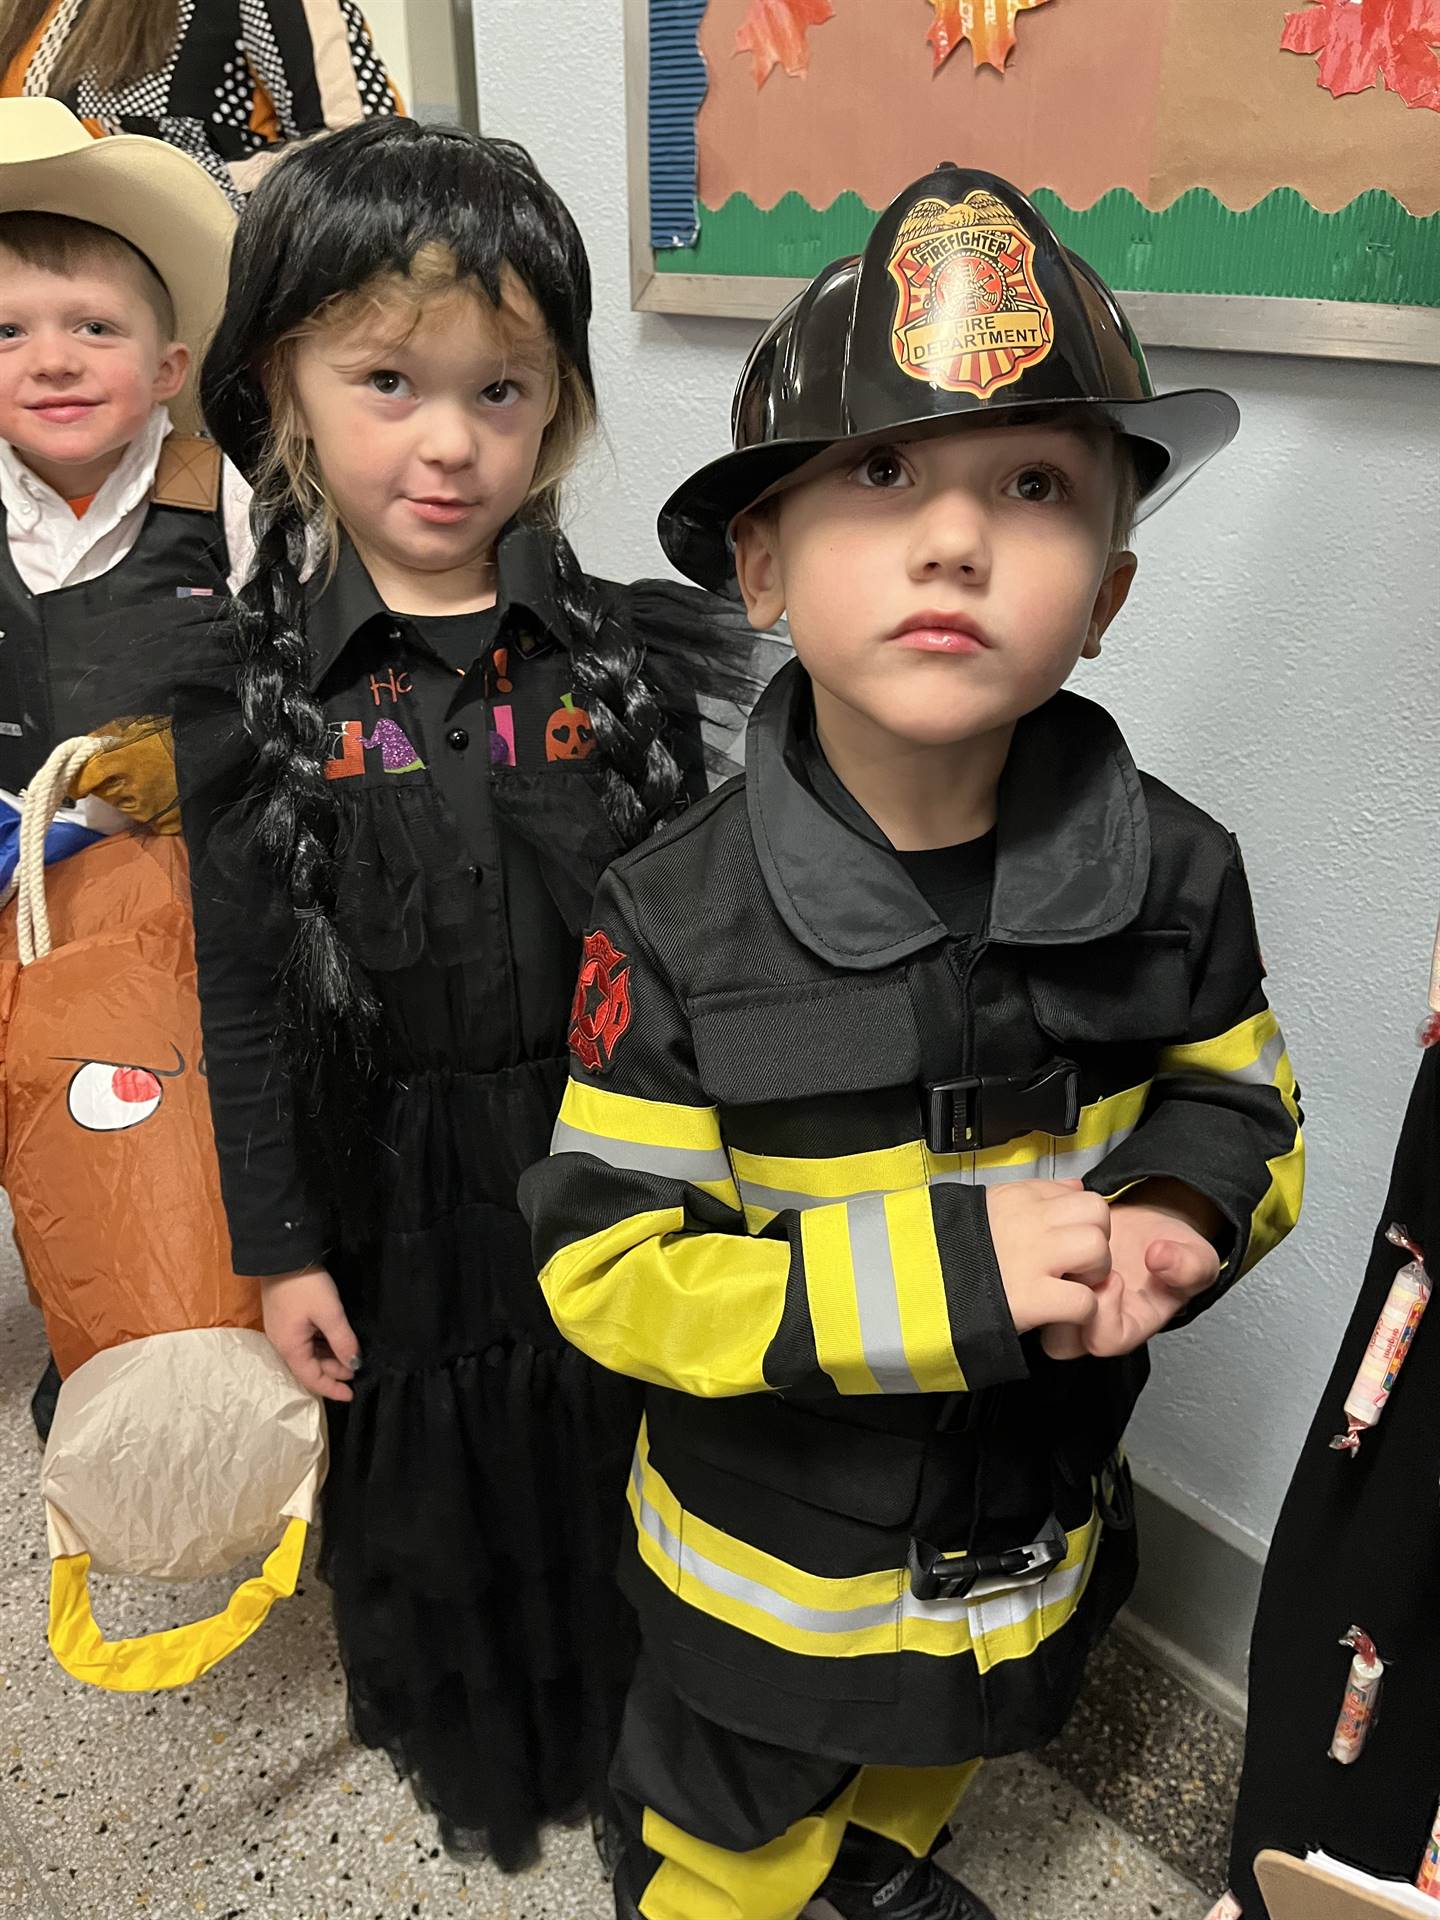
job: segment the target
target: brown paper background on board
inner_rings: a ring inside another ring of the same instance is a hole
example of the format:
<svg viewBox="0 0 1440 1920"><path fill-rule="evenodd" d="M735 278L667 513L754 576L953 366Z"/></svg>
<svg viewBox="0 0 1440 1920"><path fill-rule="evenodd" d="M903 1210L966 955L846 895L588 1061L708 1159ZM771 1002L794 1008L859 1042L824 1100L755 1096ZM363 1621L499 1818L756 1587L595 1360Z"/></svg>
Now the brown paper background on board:
<svg viewBox="0 0 1440 1920"><path fill-rule="evenodd" d="M1278 186L1292 186L1321 211L1334 212L1368 189L1383 188L1418 217L1440 212L1440 113L1409 107L1396 95L1378 89L1337 99L1318 86L1316 59L1279 50L1285 14L1301 0L1179 0L1165 55L1152 205L1164 205L1189 187L1202 183L1232 207L1244 207Z"/></svg>
<svg viewBox="0 0 1440 1920"><path fill-rule="evenodd" d="M1142 195L1150 172L1153 116L1142 109L1115 114L1115 100L1153 101L1159 84L1170 0L1125 0L1117 13L1112 0L1059 0L1017 17L1017 46L1006 73L975 71L967 44L934 76L925 31L932 14L924 0L837 0L834 18L809 33L810 65L807 77L791 79L778 68L757 92L747 57L730 58L748 0L711 0L698 36L711 83L698 120L700 200L714 208L739 191L766 208L791 189L822 210L848 189L872 207L884 206L908 181L945 159L984 167L1026 188L1061 184L1056 171L1064 165L1066 204L1086 206L1116 185ZM1057 125L1069 122L1066 140L1056 139Z"/></svg>
<svg viewBox="0 0 1440 1920"><path fill-rule="evenodd" d="M811 30L809 74L791 79L778 68L757 91L749 59L733 52L748 0L710 0L698 35L711 80L698 122L700 200L713 209L740 191L764 209L792 190L821 210L847 189L878 209L912 178L946 158L995 171L1028 191L1047 186L1077 210L1118 187L1159 208L1190 187L1206 186L1232 207L1247 207L1278 187L1292 186L1323 211L1333 211L1369 188L1383 188L1421 216L1440 210L1440 117L1379 91L1337 101L1316 85L1316 62L1280 49L1285 11L1300 0L1058 0L1017 17L1017 47L1005 73L974 69L967 46L932 76L925 0L838 0L832 20Z"/></svg>

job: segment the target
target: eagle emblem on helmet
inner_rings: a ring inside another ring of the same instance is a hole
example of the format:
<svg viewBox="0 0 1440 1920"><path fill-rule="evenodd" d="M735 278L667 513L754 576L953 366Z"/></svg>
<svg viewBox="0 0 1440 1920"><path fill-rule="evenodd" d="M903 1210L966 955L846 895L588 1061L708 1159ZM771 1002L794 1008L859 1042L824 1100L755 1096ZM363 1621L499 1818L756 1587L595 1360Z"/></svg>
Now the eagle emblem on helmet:
<svg viewBox="0 0 1440 1920"><path fill-rule="evenodd" d="M1049 354L1054 340L1052 313L1033 276L1035 247L1010 207L991 192L973 191L956 204L931 196L919 201L905 214L888 265L898 299L891 341L895 360L905 374L948 392L969 393L981 400L1015 381Z"/></svg>

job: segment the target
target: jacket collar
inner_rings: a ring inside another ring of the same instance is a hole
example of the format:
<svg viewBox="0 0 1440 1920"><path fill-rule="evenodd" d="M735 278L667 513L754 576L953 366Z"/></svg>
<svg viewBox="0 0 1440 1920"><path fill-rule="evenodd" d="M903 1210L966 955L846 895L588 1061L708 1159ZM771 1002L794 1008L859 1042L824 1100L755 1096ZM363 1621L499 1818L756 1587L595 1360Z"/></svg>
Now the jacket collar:
<svg viewBox="0 0 1440 1920"><path fill-rule="evenodd" d="M167 408L158 404L97 492L83 520L77 522L66 501L23 462L10 444L0 440L0 502L8 518L27 531L41 516L49 516L62 530L82 530L92 544L98 528L110 529L147 497L154 482L163 442L173 429Z"/></svg>
<svg viewBox="0 0 1440 1920"><path fill-rule="evenodd" d="M498 584L496 634L504 630L512 615L522 619L538 641L570 646L572 632L560 600L556 548L564 545L559 535L531 523L513 522L502 532L497 547ZM382 622L393 628L404 627L405 617L387 609L352 543L343 535L338 560L332 576L323 569L309 583L307 633L312 652L313 684L318 685L336 665L348 645L373 622Z"/></svg>
<svg viewBox="0 0 1440 1920"><path fill-rule="evenodd" d="M989 939L1006 945L1075 944L1097 939L1128 925L1140 911L1149 877L1150 839L1148 812L1137 770L1116 724L1103 710L1077 695L1062 693L1020 722L1001 783ZM775 906L794 935L828 964L861 971L882 968L949 937L948 931L915 887L879 831L824 765L807 777L804 744L810 708L809 681L796 660L776 676L755 707L747 738L747 808L757 856Z"/></svg>

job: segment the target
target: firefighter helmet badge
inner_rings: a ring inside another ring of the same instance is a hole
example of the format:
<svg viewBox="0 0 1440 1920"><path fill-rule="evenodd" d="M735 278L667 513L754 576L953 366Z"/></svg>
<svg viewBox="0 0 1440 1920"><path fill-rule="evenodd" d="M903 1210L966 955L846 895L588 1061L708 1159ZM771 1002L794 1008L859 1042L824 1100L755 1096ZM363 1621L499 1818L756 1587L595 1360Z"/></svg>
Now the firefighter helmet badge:
<svg viewBox="0 0 1440 1920"><path fill-rule="evenodd" d="M973 191L955 205L934 197L918 201L903 221L889 263L897 300L892 342L895 361L906 374L949 392L970 394L982 401L1049 355L1054 337L1051 311L1032 273L1035 247L1010 208L992 192Z"/></svg>

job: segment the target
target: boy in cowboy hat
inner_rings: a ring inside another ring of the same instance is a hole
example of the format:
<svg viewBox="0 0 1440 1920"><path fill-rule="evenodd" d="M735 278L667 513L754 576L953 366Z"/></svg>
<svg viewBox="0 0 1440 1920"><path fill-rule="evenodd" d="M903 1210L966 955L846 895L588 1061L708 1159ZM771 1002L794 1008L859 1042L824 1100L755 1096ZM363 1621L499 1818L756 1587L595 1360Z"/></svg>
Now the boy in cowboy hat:
<svg viewBox="0 0 1440 1920"><path fill-rule="evenodd" d="M18 794L57 744L95 721L83 695L104 650L123 639L127 614L186 594L223 595L249 564L248 488L201 431L193 374L222 302L234 216L225 196L194 161L158 140L130 135L98 140L57 100L24 98L0 102L0 757L0 789ZM112 754L90 762L82 784L91 823L108 832L126 817L100 802L105 794L163 829L178 827L171 756L160 736L149 732L127 749L123 768ZM31 1404L41 1438L47 1435L60 1382L52 1360Z"/></svg>
<svg viewBox="0 0 1440 1920"><path fill-rule="evenodd" d="M223 298L233 214L223 193L192 160L159 141L132 135L98 140L57 100L24 98L0 102L0 510L5 518L0 560L0 787L16 792L82 717L74 703L98 645L115 644L114 615L186 594L221 595L247 562L247 490L201 433L193 375Z"/></svg>
<svg viewBox="0 0 1440 1920"><path fill-rule="evenodd" d="M1145 1340L1210 1302L1284 1236L1298 1215L1302 1163L1295 1081L1263 984L1246 880L1230 834L1135 766L1112 719L1062 686L1123 605L1135 568L1129 528L1232 438L1238 411L1218 392L1158 396L1116 300L1012 186L947 164L906 190L880 219L863 256L832 265L767 331L740 377L732 451L683 485L660 517L666 553L701 585L739 588L757 629L788 615L796 655L762 696L749 725L746 772L612 869L599 891L573 1014L571 1077L549 1158L524 1184L546 1293L557 1322L588 1355L649 1385L629 1494L635 1529L623 1575L645 1642L611 1778L628 1841L616 1902L626 1920L989 1919L989 1908L930 1858L980 1758L1041 1745L1066 1719L1090 1649L1130 1590L1136 1557L1122 1433L1146 1376Z"/></svg>

